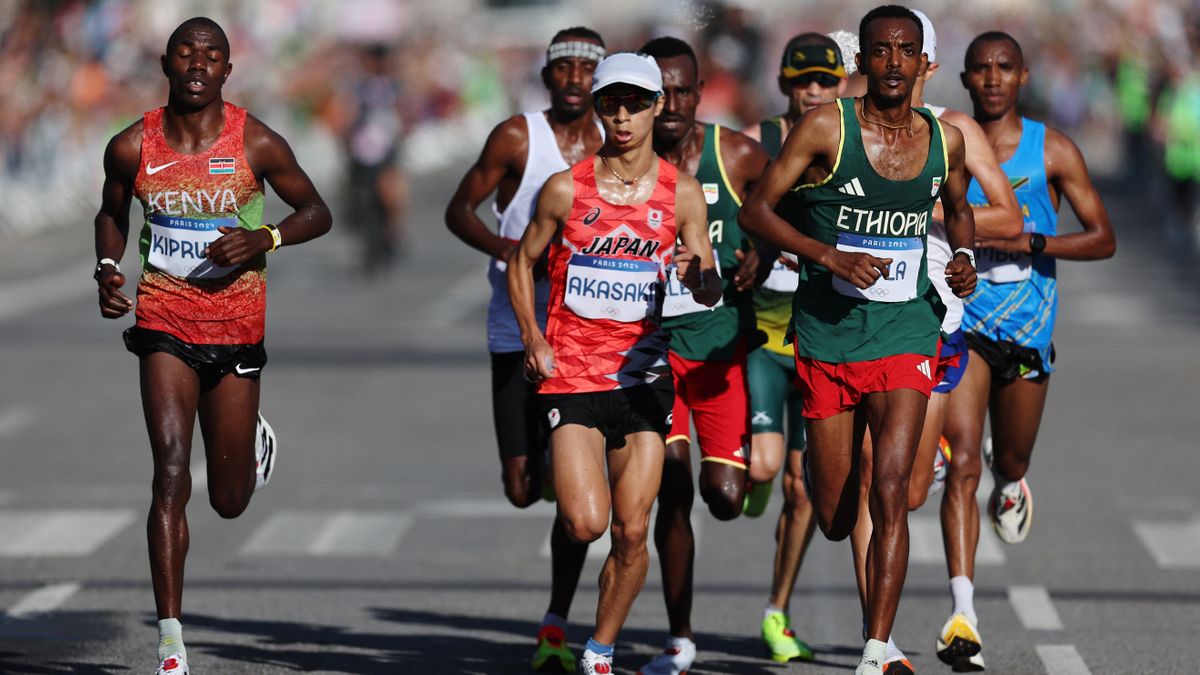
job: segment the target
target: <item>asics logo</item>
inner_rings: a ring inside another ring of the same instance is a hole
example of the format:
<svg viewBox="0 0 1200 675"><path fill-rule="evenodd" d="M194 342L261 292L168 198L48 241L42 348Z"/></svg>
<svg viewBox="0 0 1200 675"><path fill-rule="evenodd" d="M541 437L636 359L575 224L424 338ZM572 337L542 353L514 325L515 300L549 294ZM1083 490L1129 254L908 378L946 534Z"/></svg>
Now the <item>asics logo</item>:
<svg viewBox="0 0 1200 675"><path fill-rule="evenodd" d="M240 363L235 366L235 370L238 375L244 375L260 371L262 367L247 368L243 368Z"/></svg>
<svg viewBox="0 0 1200 675"><path fill-rule="evenodd" d="M586 225L590 225L597 220L601 213L601 209L598 207L593 207L584 217L582 222Z"/></svg>
<svg viewBox="0 0 1200 675"><path fill-rule="evenodd" d="M177 160L172 162L158 166L154 166L149 161L146 166L146 171L147 175L153 175L173 165L179 161Z"/></svg>

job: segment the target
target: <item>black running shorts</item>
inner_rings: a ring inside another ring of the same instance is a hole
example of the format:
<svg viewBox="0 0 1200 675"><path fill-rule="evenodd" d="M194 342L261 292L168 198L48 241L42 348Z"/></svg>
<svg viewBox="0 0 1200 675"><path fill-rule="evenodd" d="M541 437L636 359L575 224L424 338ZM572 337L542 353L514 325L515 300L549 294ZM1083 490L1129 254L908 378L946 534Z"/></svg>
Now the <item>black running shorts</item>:
<svg viewBox="0 0 1200 675"><path fill-rule="evenodd" d="M491 353L492 395L495 432L501 459L532 456L540 460L547 445L549 430L537 398L536 386L528 382L524 376L524 352L508 352L504 353Z"/></svg>
<svg viewBox="0 0 1200 675"><path fill-rule="evenodd" d="M976 353L989 365L993 380L1010 381L1019 378L1038 383L1045 381L1050 375L1038 350L1030 347L1024 347L1009 341L997 341L968 331L965 335L968 348ZM1050 365L1054 362L1055 354L1053 344L1049 350Z"/></svg>
<svg viewBox="0 0 1200 675"><path fill-rule="evenodd" d="M598 430L604 435L608 449L624 447L628 434L646 431L658 433L665 438L671 427L671 414L674 402L674 391L672 377L660 377L652 383L608 391L567 394L541 395L542 406L551 430L566 424L577 424Z"/></svg>
<svg viewBox="0 0 1200 675"><path fill-rule="evenodd" d="M134 326L124 332L123 337L127 350L141 358L156 352L167 353L181 360L196 372L200 379L201 391L208 391L216 387L221 379L232 372L236 377L258 380L267 362L267 356L263 342L245 345L204 345L188 343L168 333Z"/></svg>

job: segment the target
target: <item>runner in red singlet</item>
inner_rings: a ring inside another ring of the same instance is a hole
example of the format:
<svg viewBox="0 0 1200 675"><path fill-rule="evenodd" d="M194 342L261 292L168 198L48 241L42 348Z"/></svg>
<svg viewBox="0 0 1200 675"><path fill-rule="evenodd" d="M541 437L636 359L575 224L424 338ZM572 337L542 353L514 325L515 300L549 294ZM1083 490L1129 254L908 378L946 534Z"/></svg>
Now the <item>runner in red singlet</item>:
<svg viewBox="0 0 1200 675"><path fill-rule="evenodd" d="M551 177L541 191L535 213L508 268L509 291L526 349L525 373L538 383L551 431L552 471L560 516L570 537L578 541L594 541L608 529L610 513L612 546L601 575L596 628L579 663L584 675L611 673L614 641L647 575L649 514L659 488L664 457L664 437L669 428L674 394L667 359L668 339L660 324L665 269L672 260L677 233L689 252L676 257L679 278L709 307L720 299L721 287L707 235L706 207L699 183L655 156L651 142L652 124L662 108L662 74L651 57L625 53L606 58L595 70L592 92L607 139L599 154ZM545 336L536 320L533 266L549 245L551 292Z"/></svg>
<svg viewBox="0 0 1200 675"><path fill-rule="evenodd" d="M111 139L105 153L102 205L95 219L96 275L101 315L112 320L127 314L134 304L120 289L126 281L118 266L128 239L130 203L136 196L147 216L138 241L144 272L137 289L136 325L125 332L126 347L140 357L142 397L154 463L148 531L151 573L159 622L158 675L188 675L180 621L184 562L189 543L185 507L191 495L190 458L194 424L198 415L205 443L210 504L224 519L243 513L254 490L269 478L274 455L274 434L259 413L259 377L267 359L263 343L265 311L265 253L321 236L331 227L331 214L283 139L244 110L222 100L221 89L231 70L228 41L221 27L207 17L185 21L171 35L161 62L170 87L167 106L152 112ZM294 211L276 225L262 223L264 180Z"/></svg>

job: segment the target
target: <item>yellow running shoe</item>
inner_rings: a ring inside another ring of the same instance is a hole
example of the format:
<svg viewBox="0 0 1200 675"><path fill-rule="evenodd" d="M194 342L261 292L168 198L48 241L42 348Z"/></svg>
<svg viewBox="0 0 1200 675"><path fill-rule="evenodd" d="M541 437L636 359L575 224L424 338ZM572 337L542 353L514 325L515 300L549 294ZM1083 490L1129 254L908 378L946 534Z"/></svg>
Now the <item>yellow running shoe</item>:
<svg viewBox="0 0 1200 675"><path fill-rule="evenodd" d="M781 663L785 663L793 659L799 659L805 661L812 661L814 657L812 650L807 644L798 639L790 627L787 615L781 612L772 612L763 619L762 626L762 638L768 648L772 660Z"/></svg>
<svg viewBox="0 0 1200 675"><path fill-rule="evenodd" d="M768 504L773 487L773 481L765 482L750 482L745 494L742 512L746 517L757 518L763 514Z"/></svg>
<svg viewBox="0 0 1200 675"><path fill-rule="evenodd" d="M951 666L954 672L979 672L985 669L982 653L982 640L976 627L963 613L955 613L946 622L936 643L937 656L944 663Z"/></svg>
<svg viewBox="0 0 1200 675"><path fill-rule="evenodd" d="M537 636L537 647L532 662L532 669L536 672L565 673L576 672L576 660L566 645L565 634L562 628L552 625L543 625L540 629Z"/></svg>

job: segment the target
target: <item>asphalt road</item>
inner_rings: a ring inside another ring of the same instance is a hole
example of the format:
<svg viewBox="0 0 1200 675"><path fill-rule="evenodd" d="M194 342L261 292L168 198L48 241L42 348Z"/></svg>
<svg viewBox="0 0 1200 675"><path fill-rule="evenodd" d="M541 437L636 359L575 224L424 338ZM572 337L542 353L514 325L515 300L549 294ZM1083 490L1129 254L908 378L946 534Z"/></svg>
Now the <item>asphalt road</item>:
<svg viewBox="0 0 1200 675"><path fill-rule="evenodd" d="M357 273L349 230L272 256L263 410L278 432L282 452L274 479L238 520L221 521L198 490L190 506L191 543L184 607L185 636L193 673L524 673L547 597L549 504L518 512L503 500L491 427L488 362L483 339L484 261L445 232L440 213L457 176L437 175L417 180L409 252L391 276L368 283ZM1200 608L1200 414L1200 302L1193 265L1169 252L1153 208L1108 193L1121 244L1115 260L1062 266L1058 362L1031 476L1037 519L1027 543L1009 548L987 535L981 550L977 605L990 673L1191 673L1200 655L1193 631ZM144 531L151 466L138 395L136 359L124 351L119 332L132 322L100 319L91 289L90 214L75 227L0 245L0 673L152 673L156 640ZM766 518L718 523L700 509L694 621L700 653L692 673L848 673L861 654L860 621L847 546L817 539L803 568L791 610L795 630L818 650L818 663L778 666L765 659L757 634L770 579L773 521L781 502L777 493ZM913 561L895 633L921 673L943 671L932 645L950 607L933 502L913 516ZM631 673L660 648L666 628L658 571L654 567L618 644L618 672ZM568 637L578 651L592 624L601 547L595 546L574 605Z"/></svg>

